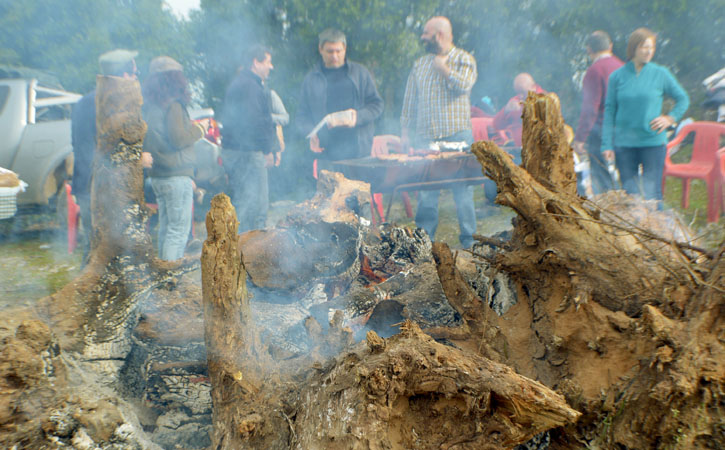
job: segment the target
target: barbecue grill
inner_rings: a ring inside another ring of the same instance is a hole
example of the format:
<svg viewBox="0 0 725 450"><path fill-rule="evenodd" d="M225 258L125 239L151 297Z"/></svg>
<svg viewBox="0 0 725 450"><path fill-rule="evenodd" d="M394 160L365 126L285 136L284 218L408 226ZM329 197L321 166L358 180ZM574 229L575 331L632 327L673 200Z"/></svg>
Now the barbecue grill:
<svg viewBox="0 0 725 450"><path fill-rule="evenodd" d="M457 184L481 184L486 178L482 176L482 167L473 154L461 152L436 152L426 156L396 155L390 158L367 157L363 158L337 161L332 162L333 170L343 173L346 178L360 180L370 183L372 192L392 193L387 206L386 217L389 213L391 204L398 191L445 189Z"/></svg>

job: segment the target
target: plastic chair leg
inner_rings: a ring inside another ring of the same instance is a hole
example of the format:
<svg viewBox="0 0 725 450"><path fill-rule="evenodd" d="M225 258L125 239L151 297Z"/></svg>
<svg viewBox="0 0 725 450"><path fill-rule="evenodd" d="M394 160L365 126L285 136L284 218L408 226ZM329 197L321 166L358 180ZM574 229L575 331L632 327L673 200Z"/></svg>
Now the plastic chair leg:
<svg viewBox="0 0 725 450"><path fill-rule="evenodd" d="M71 194L72 189L70 185L66 183L65 185L67 208L67 235L68 253L72 254L77 246L77 238L80 207L75 202Z"/></svg>
<svg viewBox="0 0 725 450"><path fill-rule="evenodd" d="M720 187L717 179L711 179L707 180L708 202L707 208L708 214L708 222L717 222L719 218L720 212L720 208L721 200L718 194L718 190L723 191Z"/></svg>
<svg viewBox="0 0 725 450"><path fill-rule="evenodd" d="M385 220L383 202L383 198L382 193L373 193L372 198L371 207L376 208L378 215L376 216L375 211L372 211L373 215L373 221L376 222L378 216L383 223Z"/></svg>
<svg viewBox="0 0 725 450"><path fill-rule="evenodd" d="M682 181L682 194L681 205L683 209L685 209L689 208L690 181L690 179L688 178L683 178Z"/></svg>

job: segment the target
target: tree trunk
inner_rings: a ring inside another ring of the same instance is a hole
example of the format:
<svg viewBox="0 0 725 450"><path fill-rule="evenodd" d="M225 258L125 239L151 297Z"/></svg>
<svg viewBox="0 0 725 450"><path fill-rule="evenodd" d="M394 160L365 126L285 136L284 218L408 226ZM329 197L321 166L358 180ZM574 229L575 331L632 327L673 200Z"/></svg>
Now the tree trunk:
<svg viewBox="0 0 725 450"><path fill-rule="evenodd" d="M288 427L276 407L277 399L264 397L272 390L264 368L272 372L273 365L260 348L251 314L246 287L247 274L242 262L239 240L236 232L238 225L235 211L226 195L220 194L213 198L206 222L208 236L202 251L202 289L203 293L205 338L208 368L212 386L213 419L214 431L212 441L214 449L273 448L285 448Z"/></svg>
<svg viewBox="0 0 725 450"><path fill-rule="evenodd" d="M576 426L565 427L557 436L558 448L580 448L582 441L606 447L647 448L719 448L725 441L722 432L725 350L721 336L725 333L725 285L722 252L708 252L661 238L609 211L576 196L571 150L565 143L558 101L554 94L529 94L524 107L523 167L515 166L508 155L491 142L475 142L472 150L498 187L497 202L517 211L512 239L494 261L517 279L525 296L502 317L509 325L501 328L512 348L510 363L519 365L523 372L564 393L571 404L584 413Z"/></svg>
<svg viewBox="0 0 725 450"><path fill-rule="evenodd" d="M58 292L38 302L39 315L50 319L53 328L64 348L79 351L88 359L113 361L123 359L130 349L129 331L134 327L136 309L139 299L153 287L193 268L195 263L188 261L180 263L159 261L155 256L147 229L148 216L144 201L142 168L140 159L146 127L141 114L142 99L139 82L116 77L97 76L96 98L97 146L94 158L91 192L92 233L89 262L78 277Z"/></svg>
<svg viewBox="0 0 725 450"><path fill-rule="evenodd" d="M639 315L644 304L660 302L665 292L690 279L685 265L669 266L662 262L673 260L673 250L670 246L648 243L630 232L620 233L606 222L606 212L585 208L584 203L576 194L575 176L571 151L565 139L558 100L555 94L530 94L524 106L524 124L522 156L524 167L515 166L508 154L489 141L475 143L472 150L482 165L485 173L496 182L499 192L495 202L512 208L518 213L512 243L513 251L501 254L497 261L504 269L519 276L535 292L549 278L562 274L569 285L570 297L577 303L585 302L590 298L614 311L624 310L628 315ZM548 274L543 280L539 274Z"/></svg>

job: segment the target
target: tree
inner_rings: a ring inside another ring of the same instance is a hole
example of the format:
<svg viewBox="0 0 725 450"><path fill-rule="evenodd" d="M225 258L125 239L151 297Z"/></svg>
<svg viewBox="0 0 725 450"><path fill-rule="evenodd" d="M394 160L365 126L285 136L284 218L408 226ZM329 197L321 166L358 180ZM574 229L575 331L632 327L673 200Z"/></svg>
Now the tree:
<svg viewBox="0 0 725 450"><path fill-rule="evenodd" d="M32 2L3 2L0 6L0 28L4 30L0 38L0 64L20 65L55 73L67 89L80 92L86 92L93 88L98 70L98 55L116 48L138 49L140 53L137 61L142 70L153 57L165 54L186 62L192 50L185 24L179 22L172 13L164 9L162 0L69 0L60 7L53 0L37 0Z"/></svg>

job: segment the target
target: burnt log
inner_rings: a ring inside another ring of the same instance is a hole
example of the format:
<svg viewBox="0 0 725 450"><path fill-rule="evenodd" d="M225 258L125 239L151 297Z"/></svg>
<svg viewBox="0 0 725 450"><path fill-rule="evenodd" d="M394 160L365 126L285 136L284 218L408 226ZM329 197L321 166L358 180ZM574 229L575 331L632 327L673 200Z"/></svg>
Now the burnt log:
<svg viewBox="0 0 725 450"><path fill-rule="evenodd" d="M141 161L142 145L146 130L141 113L142 100L139 82L116 77L98 76L96 95L97 148L94 156L91 192L92 236L88 263L79 276L55 294L39 301L37 305L38 315L49 320L64 348L82 353L86 360L106 361L110 375L117 371L131 347L129 334L135 323L139 301L154 287L167 282L196 267L193 261L166 262L156 259L147 229L148 216L143 195L143 179Z"/></svg>
<svg viewBox="0 0 725 450"><path fill-rule="evenodd" d="M517 374L507 367L436 342L422 331L414 322L406 321L401 328L401 333L388 339L379 338L373 331L368 334L366 346L360 346L336 359L332 364L311 378L301 390L291 448L321 449L332 448L350 448L491 449L512 448L542 431L576 421L579 413L568 407L562 397L540 384Z"/></svg>
<svg viewBox="0 0 725 450"><path fill-rule="evenodd" d="M402 333L386 341L372 332L367 335L368 345L360 344L349 350L351 333L342 326L342 314L337 311L326 336L314 318L306 322L307 332L316 344L314 353L342 352L339 357L323 365L319 358L299 358L286 362L270 362L267 351L259 345L245 287L246 276L238 244L236 215L227 197L220 195L213 199L207 222L208 237L202 251L202 271L206 343L213 404L213 448L309 448L383 448L387 447L422 448L510 448L547 429L574 422L579 414L567 406L562 397L540 384L516 374L511 369L478 356L437 343L408 320L402 327Z"/></svg>
<svg viewBox="0 0 725 450"><path fill-rule="evenodd" d="M321 171L318 181L317 192L313 198L294 207L274 229L251 231L243 234L240 243L246 269L252 282L259 287L277 290L302 291L309 289L310 283L327 282L336 284L339 290L345 289L359 272L360 268L359 256L362 239L360 228L361 213L369 209L370 184L359 181L346 179L341 173Z"/></svg>

